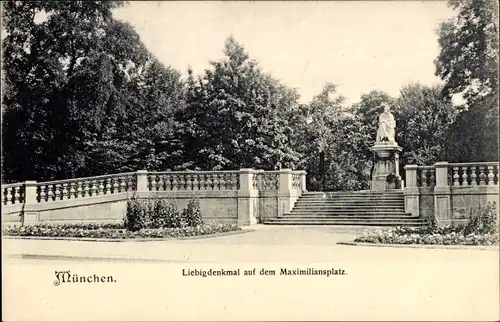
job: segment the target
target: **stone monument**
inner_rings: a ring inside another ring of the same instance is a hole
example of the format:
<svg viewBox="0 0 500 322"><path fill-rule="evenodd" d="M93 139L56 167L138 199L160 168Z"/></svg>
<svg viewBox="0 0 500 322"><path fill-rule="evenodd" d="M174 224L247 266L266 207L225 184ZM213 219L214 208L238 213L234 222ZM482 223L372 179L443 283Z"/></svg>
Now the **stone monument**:
<svg viewBox="0 0 500 322"><path fill-rule="evenodd" d="M402 150L395 140L395 130L396 124L395 119L388 106L385 102L383 105L384 111L379 117L378 127L375 144L370 150L374 153L374 169L370 184L370 190L381 191L395 189L401 189L403 185L399 172L399 155Z"/></svg>

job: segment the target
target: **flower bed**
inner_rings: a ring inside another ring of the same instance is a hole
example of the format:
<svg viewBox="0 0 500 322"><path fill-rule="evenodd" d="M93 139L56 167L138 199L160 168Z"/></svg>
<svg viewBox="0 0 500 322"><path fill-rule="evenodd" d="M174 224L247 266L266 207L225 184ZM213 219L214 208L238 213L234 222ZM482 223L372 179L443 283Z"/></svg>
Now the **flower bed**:
<svg viewBox="0 0 500 322"><path fill-rule="evenodd" d="M43 224L15 227L6 227L3 231L4 236L26 236L49 237L97 238L110 239L158 238L179 238L193 236L210 235L214 234L241 230L241 228L233 224L210 223L200 225L193 227L171 228L143 229L135 231L127 230L122 223L112 224L57 224L53 225Z"/></svg>
<svg viewBox="0 0 500 322"><path fill-rule="evenodd" d="M416 244L439 245L473 245L490 246L499 245L498 224L495 206L491 204L483 208L478 208L475 213L471 213L469 222L465 225L450 225L439 227L436 226L435 217L432 216L427 227L394 227L372 231L365 230L362 236L357 237L353 242L392 244Z"/></svg>

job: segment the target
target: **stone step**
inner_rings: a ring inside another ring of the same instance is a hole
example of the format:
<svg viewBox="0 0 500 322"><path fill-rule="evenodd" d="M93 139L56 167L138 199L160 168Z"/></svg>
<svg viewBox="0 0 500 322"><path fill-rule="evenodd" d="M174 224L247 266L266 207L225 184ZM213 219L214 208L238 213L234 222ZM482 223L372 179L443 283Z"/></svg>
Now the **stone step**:
<svg viewBox="0 0 500 322"><path fill-rule="evenodd" d="M339 214L285 214L284 216L278 218L291 219L385 219L413 219L418 217L412 217L411 214L383 214L385 215L377 214L357 214L353 215Z"/></svg>
<svg viewBox="0 0 500 322"><path fill-rule="evenodd" d="M425 221L393 220L368 220L364 219L356 221L352 220L299 220L280 220L268 219L263 221L263 224L284 225L337 225L360 226L425 226Z"/></svg>
<svg viewBox="0 0 500 322"><path fill-rule="evenodd" d="M408 214L403 211L405 210L397 211L327 211L329 210L322 211L311 211L299 210L295 211L293 210L289 213L292 215L305 215L309 216L318 215L344 215L348 216L367 215L378 215L382 216L387 215L385 216L397 215L402 216Z"/></svg>
<svg viewBox="0 0 500 322"><path fill-rule="evenodd" d="M395 208L404 207L404 203L394 203L390 204L384 203L373 204L367 203L363 204L343 203L315 203L313 204L309 203L297 202L294 206L294 208L352 208L369 209L374 208L372 209L385 208Z"/></svg>
<svg viewBox="0 0 500 322"><path fill-rule="evenodd" d="M313 196L309 197L305 196L301 196L300 199L313 200L363 200L367 199L372 200L404 200L404 196L400 195L402 196L324 196L326 197L320 196Z"/></svg>

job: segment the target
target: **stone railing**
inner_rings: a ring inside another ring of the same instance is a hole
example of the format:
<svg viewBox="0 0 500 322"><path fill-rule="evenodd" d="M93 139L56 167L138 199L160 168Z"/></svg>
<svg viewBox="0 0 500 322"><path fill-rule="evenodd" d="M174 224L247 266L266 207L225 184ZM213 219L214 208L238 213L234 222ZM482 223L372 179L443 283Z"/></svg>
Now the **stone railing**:
<svg viewBox="0 0 500 322"><path fill-rule="evenodd" d="M131 192L136 190L136 173L131 172L129 173L113 174L93 177L89 177L45 182L35 183L34 186L36 190L36 200L41 203L48 202L89 197L115 194L125 192Z"/></svg>
<svg viewBox="0 0 500 322"><path fill-rule="evenodd" d="M498 162L454 163L438 162L431 166L406 165L406 185L404 190L405 200L405 211L416 216L425 216L435 215L438 223L445 224L468 221L468 215L479 207L498 202L498 192L499 188L498 175Z"/></svg>
<svg viewBox="0 0 500 322"><path fill-rule="evenodd" d="M127 199L133 195L146 198L154 195L174 199L182 206L194 197L199 198L202 209L208 220L230 220L242 225L247 225L258 221L263 216L279 216L290 211L295 202L305 189L305 171L294 171L290 169L284 169L277 171L267 171L251 169L241 169L234 171L179 171L149 172L145 170L139 170L135 172L44 182L28 181L21 183L2 185L2 214L3 222L27 224L42 222L115 221L123 218L126 207Z"/></svg>
<svg viewBox="0 0 500 322"><path fill-rule="evenodd" d="M149 172L147 176L148 180L148 191L171 191L194 190L239 190L239 171L186 171L184 172Z"/></svg>
<svg viewBox="0 0 500 322"><path fill-rule="evenodd" d="M417 171L417 185L420 187L430 187L435 186L436 182L435 171L435 167L433 166L418 166Z"/></svg>
<svg viewBox="0 0 500 322"><path fill-rule="evenodd" d="M498 185L498 162L484 162L482 163L452 163L448 164L448 169L449 185L456 186L496 185Z"/></svg>
<svg viewBox="0 0 500 322"><path fill-rule="evenodd" d="M15 183L11 184L8 184L2 185L2 205L7 205L20 204L24 203L25 195L25 188L24 183Z"/></svg>
<svg viewBox="0 0 500 322"><path fill-rule="evenodd" d="M258 190L266 191L267 190L279 190L279 171L262 171L255 175L255 182L254 187Z"/></svg>

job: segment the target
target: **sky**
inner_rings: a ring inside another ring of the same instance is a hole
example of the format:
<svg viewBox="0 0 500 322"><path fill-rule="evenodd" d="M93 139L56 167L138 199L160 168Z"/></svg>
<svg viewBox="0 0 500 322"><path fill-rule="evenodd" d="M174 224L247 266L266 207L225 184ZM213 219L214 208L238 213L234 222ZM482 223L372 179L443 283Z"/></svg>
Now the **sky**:
<svg viewBox="0 0 500 322"><path fill-rule="evenodd" d="M202 73L209 65L209 61L221 59L225 39L231 35L246 48L251 58L256 59L261 67L283 83L298 90L302 102L307 103L320 92L325 83L330 82L338 85L338 92L347 98L346 104L357 102L361 95L377 89L396 97L402 85L415 82L431 85L441 82L434 74L434 60L439 52L436 30L440 23L453 16L453 12L444 1L312 1L303 2L267 1L258 2L173 1L149 2L132 2L114 12L115 17L132 24L149 50L165 64L173 67L187 75L188 65L197 73Z"/></svg>

